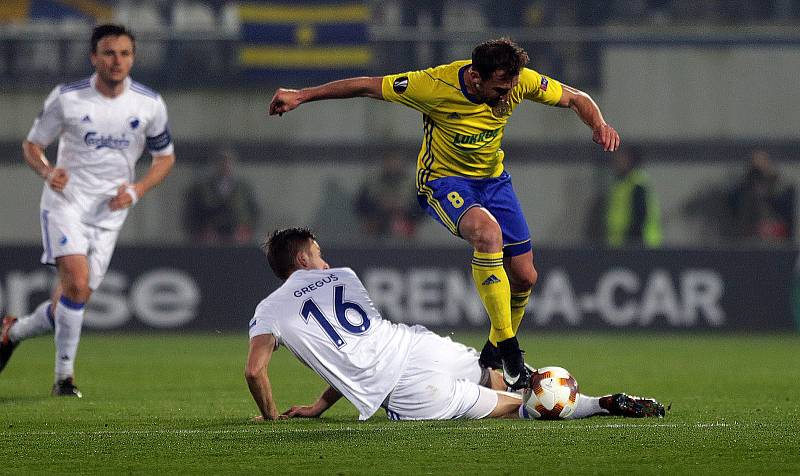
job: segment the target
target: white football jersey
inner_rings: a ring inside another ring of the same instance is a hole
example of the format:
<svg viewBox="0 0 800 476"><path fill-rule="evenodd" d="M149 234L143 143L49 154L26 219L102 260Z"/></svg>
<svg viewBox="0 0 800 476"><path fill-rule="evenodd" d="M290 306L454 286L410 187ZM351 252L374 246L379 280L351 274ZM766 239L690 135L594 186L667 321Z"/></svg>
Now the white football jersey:
<svg viewBox="0 0 800 476"><path fill-rule="evenodd" d="M335 268L326 270L302 270L294 272L284 284L259 304L249 325L249 337L265 334L273 334L279 345L285 346L304 363L316 372L356 407L362 420L369 418L378 410L388 394L393 390L406 364L411 347L417 339L418 328L385 321L375 308L360 280L350 268Z"/></svg>
<svg viewBox="0 0 800 476"><path fill-rule="evenodd" d="M54 192L46 184L42 196L41 209L73 213L84 223L108 229L120 229L129 210L111 211L107 204L122 183L135 182L135 165L146 146L154 157L173 154L173 146L168 127L166 105L159 94L126 77L124 93L114 98L105 97L95 89L96 75L70 84L57 86L46 99L43 110L36 119L27 137L28 141L46 147L58 137L59 141L56 165L68 171L69 181L63 193Z"/></svg>

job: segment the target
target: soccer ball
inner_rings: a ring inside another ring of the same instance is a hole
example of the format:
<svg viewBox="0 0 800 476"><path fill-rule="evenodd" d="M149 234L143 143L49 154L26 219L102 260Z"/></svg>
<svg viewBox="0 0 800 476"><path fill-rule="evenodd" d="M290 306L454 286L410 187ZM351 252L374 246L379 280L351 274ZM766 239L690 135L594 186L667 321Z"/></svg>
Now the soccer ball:
<svg viewBox="0 0 800 476"><path fill-rule="evenodd" d="M575 411L578 389L578 383L565 368L550 366L541 368L533 372L530 381L530 387L525 389L523 393L523 409L527 416L539 419L549 420L564 419L568 417Z"/></svg>

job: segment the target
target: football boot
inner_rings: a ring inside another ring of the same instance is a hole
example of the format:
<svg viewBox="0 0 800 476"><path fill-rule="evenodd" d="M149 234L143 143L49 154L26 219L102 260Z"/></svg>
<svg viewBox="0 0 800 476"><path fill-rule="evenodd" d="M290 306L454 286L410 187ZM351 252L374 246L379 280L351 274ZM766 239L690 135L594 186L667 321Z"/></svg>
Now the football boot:
<svg viewBox="0 0 800 476"><path fill-rule="evenodd" d="M524 357L524 352L520 348L516 337L515 337L498 342L498 348L502 363L503 377L506 384L511 391L513 391L528 387L530 383L531 374L530 367L525 364Z"/></svg>
<svg viewBox="0 0 800 476"><path fill-rule="evenodd" d="M479 363L482 368L493 369L502 369L502 360L500 354L499 349L488 340L487 340L480 354Z"/></svg>
<svg viewBox="0 0 800 476"><path fill-rule="evenodd" d="M52 396L67 397L72 397L81 398L82 394L75 385L72 376L62 380L57 381L53 386L51 394Z"/></svg>
<svg viewBox="0 0 800 476"><path fill-rule="evenodd" d="M0 333L0 373L4 369L18 343L12 342L9 337L9 331L12 325L17 321L17 317L5 316L2 320L2 327Z"/></svg>
<svg viewBox="0 0 800 476"><path fill-rule="evenodd" d="M611 415L634 418L653 417L664 418L666 411L665 406L654 399L650 398L634 396L630 396L624 393L620 393L607 396L601 397L600 402L601 407L609 411Z"/></svg>

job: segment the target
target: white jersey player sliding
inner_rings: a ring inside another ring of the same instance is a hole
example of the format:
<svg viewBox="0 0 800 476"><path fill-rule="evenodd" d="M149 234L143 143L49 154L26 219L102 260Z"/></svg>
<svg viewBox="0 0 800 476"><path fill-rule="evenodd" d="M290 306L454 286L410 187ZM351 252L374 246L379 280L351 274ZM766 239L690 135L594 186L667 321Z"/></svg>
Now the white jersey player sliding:
<svg viewBox="0 0 800 476"><path fill-rule="evenodd" d="M44 251L41 262L58 267L59 282L51 301L43 303L29 316L18 320L11 316L4 317L0 342L0 371L6 365L16 345L24 339L55 331L56 354L54 396L81 396L73 381L74 366L86 302L101 282L107 270L119 232L130 208L149 190L161 182L169 173L175 161L164 102L158 94L129 78L135 51L135 39L131 32L119 25L101 25L94 28L91 40L91 60L96 74L83 80L56 87L47 98L23 145L25 162L45 181L40 206L40 216ZM153 158L149 171L139 180L135 182L135 165L146 146ZM56 164L51 164L43 152L57 137L59 141Z"/></svg>
<svg viewBox="0 0 800 476"><path fill-rule="evenodd" d="M380 317L360 280L350 268L329 268L312 233L303 227L275 231L263 246L273 273L286 282L258 305L249 326L250 345L245 377L260 413L254 420L271 420L295 417L318 417L343 396L355 406L362 420L368 419L380 408L384 408L389 418L395 420L476 419L494 417L523 417L522 399L519 394L506 392L501 373L480 367L476 350L433 333L423 327L392 323ZM330 385L313 405L294 406L282 413L278 413L268 375L268 368L272 353L283 345ZM664 407L654 400L618 394L601 397L579 395L572 419L602 414L638 417L663 415Z"/></svg>

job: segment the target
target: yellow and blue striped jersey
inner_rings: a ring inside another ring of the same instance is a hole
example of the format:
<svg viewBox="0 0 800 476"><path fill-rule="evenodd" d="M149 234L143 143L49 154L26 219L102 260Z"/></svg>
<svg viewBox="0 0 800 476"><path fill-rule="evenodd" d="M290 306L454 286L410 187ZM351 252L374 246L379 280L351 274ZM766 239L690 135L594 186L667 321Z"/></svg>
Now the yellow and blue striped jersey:
<svg viewBox="0 0 800 476"><path fill-rule="evenodd" d="M403 104L423 113L424 137L417 164L417 183L419 188L429 180L449 176L459 176L473 178L497 178L503 171L504 153L500 147L506 123L514 109L525 99L549 105L556 105L563 95L561 83L526 67L521 71L518 84L509 92L509 107L492 107L484 103L475 103L468 98L463 78L464 71L471 63L468 59L423 70L389 75L383 77L382 90L384 100Z"/></svg>

